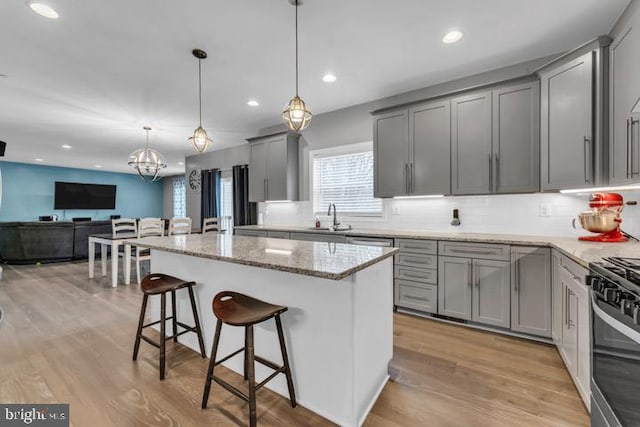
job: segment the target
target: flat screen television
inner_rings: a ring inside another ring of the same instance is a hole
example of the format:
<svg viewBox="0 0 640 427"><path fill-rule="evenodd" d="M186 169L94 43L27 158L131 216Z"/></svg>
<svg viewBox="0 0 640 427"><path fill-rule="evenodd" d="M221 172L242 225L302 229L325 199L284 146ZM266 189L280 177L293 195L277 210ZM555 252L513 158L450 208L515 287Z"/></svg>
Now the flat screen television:
<svg viewBox="0 0 640 427"><path fill-rule="evenodd" d="M116 185L89 184L61 182L55 182L54 205L54 209L84 209L88 210L109 209L115 209L116 205Z"/></svg>

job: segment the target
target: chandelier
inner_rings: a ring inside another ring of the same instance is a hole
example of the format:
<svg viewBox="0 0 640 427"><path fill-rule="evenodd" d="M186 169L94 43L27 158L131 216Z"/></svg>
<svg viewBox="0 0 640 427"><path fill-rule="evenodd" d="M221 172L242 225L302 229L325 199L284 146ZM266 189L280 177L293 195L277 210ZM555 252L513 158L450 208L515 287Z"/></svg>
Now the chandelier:
<svg viewBox="0 0 640 427"><path fill-rule="evenodd" d="M149 133L152 128L145 126L144 129L146 133L146 146L133 152L129 158L128 165L133 167L142 179L147 182L151 182L156 181L159 177L159 172L167 166L166 162L161 154L157 150L150 148L149 141Z"/></svg>

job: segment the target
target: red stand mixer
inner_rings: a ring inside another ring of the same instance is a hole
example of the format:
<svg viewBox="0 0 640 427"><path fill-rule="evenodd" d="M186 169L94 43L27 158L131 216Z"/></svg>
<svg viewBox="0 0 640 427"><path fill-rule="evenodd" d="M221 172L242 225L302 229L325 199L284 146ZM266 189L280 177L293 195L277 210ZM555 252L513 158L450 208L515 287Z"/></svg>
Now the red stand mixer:
<svg viewBox="0 0 640 427"><path fill-rule="evenodd" d="M577 217L583 229L600 234L593 236L582 236L578 239L582 241L605 242L625 242L628 240L621 231L620 226L622 220L620 216L624 206L623 198L620 194L614 193L594 193L591 197L589 203L590 210L584 211ZM577 228L575 223L577 219L573 219L573 227Z"/></svg>

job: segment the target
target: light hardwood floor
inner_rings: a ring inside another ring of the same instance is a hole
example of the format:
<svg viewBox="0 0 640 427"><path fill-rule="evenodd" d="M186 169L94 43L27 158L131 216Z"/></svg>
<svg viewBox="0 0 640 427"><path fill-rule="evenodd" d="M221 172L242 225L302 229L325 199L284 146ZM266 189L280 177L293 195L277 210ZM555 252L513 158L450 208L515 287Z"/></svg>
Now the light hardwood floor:
<svg viewBox="0 0 640 427"><path fill-rule="evenodd" d="M69 403L72 426L226 426L247 425L248 419L246 405L217 386L213 386L209 408L201 411L200 402L207 362L193 351L167 343L167 379L161 383L158 378L156 349L142 343L138 363L131 362L132 347L141 300L138 286L110 288L108 278L87 279L87 262L36 266L6 266L0 286L0 305L6 311L5 321L0 326L0 403ZM555 349L550 346L396 313L394 331L393 380L388 383L365 423L371 426L589 426L588 415ZM263 388L258 394L258 423L263 426L323 426L332 424L301 407L293 410L285 399ZM241 385L241 377L223 368L222 377Z"/></svg>

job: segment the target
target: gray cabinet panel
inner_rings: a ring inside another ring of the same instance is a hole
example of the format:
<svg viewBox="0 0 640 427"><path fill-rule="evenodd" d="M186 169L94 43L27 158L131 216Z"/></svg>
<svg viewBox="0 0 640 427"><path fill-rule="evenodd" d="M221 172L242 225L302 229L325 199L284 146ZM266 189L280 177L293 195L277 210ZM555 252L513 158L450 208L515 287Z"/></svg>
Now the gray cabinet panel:
<svg viewBox="0 0 640 427"><path fill-rule="evenodd" d="M441 255L460 257L468 257L484 259L499 260L510 260L510 246L501 244L457 242L453 241L440 241L438 252Z"/></svg>
<svg viewBox="0 0 640 427"><path fill-rule="evenodd" d="M561 258L559 253L555 249L552 252L552 328L552 338L555 344L559 346L562 344L562 331L564 319L563 316L563 286L560 275L561 263Z"/></svg>
<svg viewBox="0 0 640 427"><path fill-rule="evenodd" d="M539 117L540 113L539 100L539 81L505 87L493 91L493 137L494 175L492 180L495 192L500 193L534 192L540 190L540 165L539 161L540 141L539 134L540 130Z"/></svg>
<svg viewBox="0 0 640 427"><path fill-rule="evenodd" d="M473 260L472 268L473 268L472 317L472 321L506 328L510 327L510 263L506 261Z"/></svg>
<svg viewBox="0 0 640 427"><path fill-rule="evenodd" d="M287 176L286 171L288 158L287 147L287 139L286 134L268 141L267 150L267 170L266 174L267 182L267 196L266 200L288 200L287 189Z"/></svg>
<svg viewBox="0 0 640 427"><path fill-rule="evenodd" d="M610 47L610 139L609 143L610 151L609 162L610 184L626 184L639 181L640 176L640 122L637 121L640 115L632 115L632 109L640 97L640 46L640 13L636 13L625 30L623 30Z"/></svg>
<svg viewBox="0 0 640 427"><path fill-rule="evenodd" d="M273 238L288 239L290 238L290 234L289 232L281 231L268 231L267 233L267 237Z"/></svg>
<svg viewBox="0 0 640 427"><path fill-rule="evenodd" d="M400 265L412 267L423 268L437 268L437 255L429 255L406 253L400 253L395 256L396 265Z"/></svg>
<svg viewBox="0 0 640 427"><path fill-rule="evenodd" d="M552 190L588 187L593 185L594 168L592 135L593 117L593 54L591 52L542 75L541 108L541 185L543 190Z"/></svg>
<svg viewBox="0 0 640 427"><path fill-rule="evenodd" d="M267 233L266 231L254 230L236 229L233 233L238 236L261 237L267 237Z"/></svg>
<svg viewBox="0 0 640 427"><path fill-rule="evenodd" d="M251 144L250 149L249 187L249 202L258 202L266 200L266 173L267 143L263 141Z"/></svg>
<svg viewBox="0 0 640 427"><path fill-rule="evenodd" d="M427 285L405 280L395 280L395 305L425 312L433 313L437 313L437 286L433 285Z"/></svg>
<svg viewBox="0 0 640 427"><path fill-rule="evenodd" d="M451 102L452 113L451 130L452 144L451 148L452 194L486 194L492 191L491 175L493 159L492 153L491 98L491 92L482 92L455 98Z"/></svg>
<svg viewBox="0 0 640 427"><path fill-rule="evenodd" d="M471 310L471 278L472 263L471 259L464 258L446 257L439 257L438 274L438 314L466 320L471 320L472 315Z"/></svg>
<svg viewBox="0 0 640 427"><path fill-rule="evenodd" d="M342 235L338 235L315 233L299 233L291 232L290 235L290 239L293 240L316 241L317 242L340 243L346 243L346 236Z"/></svg>
<svg viewBox="0 0 640 427"><path fill-rule="evenodd" d="M409 109L409 149L410 181L409 185L412 195L451 194L451 177L450 154L451 146L450 123L450 100L426 104Z"/></svg>
<svg viewBox="0 0 640 427"><path fill-rule="evenodd" d="M403 279L418 282L432 284L437 284L438 277L436 269L426 269L396 265L394 269L394 277L399 279Z"/></svg>
<svg viewBox="0 0 640 427"><path fill-rule="evenodd" d="M551 259L550 248L520 247L513 246L512 251L512 283L513 289L511 311L511 330L546 337L552 337L552 320Z"/></svg>
<svg viewBox="0 0 640 427"><path fill-rule="evenodd" d="M374 193L376 197L389 197L407 195L409 191L408 186L408 175L409 171L408 158L408 110L404 109L374 117L374 152L375 160L374 183Z"/></svg>
<svg viewBox="0 0 640 427"><path fill-rule="evenodd" d="M401 253L433 254L437 254L438 244L436 240L432 240L406 239L397 238L395 241L395 247L399 248Z"/></svg>

